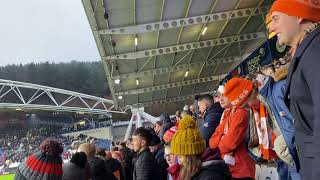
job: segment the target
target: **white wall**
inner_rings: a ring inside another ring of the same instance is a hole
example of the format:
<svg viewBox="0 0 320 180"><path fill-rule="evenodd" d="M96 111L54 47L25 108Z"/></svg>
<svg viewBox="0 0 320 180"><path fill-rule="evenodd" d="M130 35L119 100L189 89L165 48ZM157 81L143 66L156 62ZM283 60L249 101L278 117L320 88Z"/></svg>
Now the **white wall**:
<svg viewBox="0 0 320 180"><path fill-rule="evenodd" d="M94 129L86 130L70 133L63 134L63 136L69 136L76 137L80 135L81 134L87 135L87 136L99 138L112 140L110 139L112 139L112 135L111 128L109 127L104 127L102 128L98 128Z"/></svg>

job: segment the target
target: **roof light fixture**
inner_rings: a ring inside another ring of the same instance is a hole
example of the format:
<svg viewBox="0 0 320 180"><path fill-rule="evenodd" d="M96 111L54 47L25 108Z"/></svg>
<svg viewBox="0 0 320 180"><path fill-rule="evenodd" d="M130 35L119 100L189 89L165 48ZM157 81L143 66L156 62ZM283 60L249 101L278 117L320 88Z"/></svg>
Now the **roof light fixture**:
<svg viewBox="0 0 320 180"><path fill-rule="evenodd" d="M120 79L116 79L115 81L114 79L115 84L120 84Z"/></svg>
<svg viewBox="0 0 320 180"><path fill-rule="evenodd" d="M135 37L135 46L139 45L138 44L138 39L139 38Z"/></svg>
<svg viewBox="0 0 320 180"><path fill-rule="evenodd" d="M203 35L204 35L207 29L207 26L203 29L202 34Z"/></svg>
<svg viewBox="0 0 320 180"><path fill-rule="evenodd" d="M187 77L189 72L190 71L186 71L184 75L184 77Z"/></svg>

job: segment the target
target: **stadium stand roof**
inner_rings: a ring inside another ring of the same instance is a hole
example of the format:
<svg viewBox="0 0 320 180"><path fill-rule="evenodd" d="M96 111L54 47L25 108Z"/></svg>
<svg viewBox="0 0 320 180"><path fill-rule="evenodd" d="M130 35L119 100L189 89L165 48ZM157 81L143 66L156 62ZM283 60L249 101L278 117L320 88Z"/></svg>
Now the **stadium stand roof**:
<svg viewBox="0 0 320 180"><path fill-rule="evenodd" d="M113 99L118 106L148 107L154 109L160 109L181 106L198 94L210 92L217 86L219 82L251 52L267 39L265 20L266 15L273 1L269 0L82 0L107 76L107 80L111 90Z"/></svg>

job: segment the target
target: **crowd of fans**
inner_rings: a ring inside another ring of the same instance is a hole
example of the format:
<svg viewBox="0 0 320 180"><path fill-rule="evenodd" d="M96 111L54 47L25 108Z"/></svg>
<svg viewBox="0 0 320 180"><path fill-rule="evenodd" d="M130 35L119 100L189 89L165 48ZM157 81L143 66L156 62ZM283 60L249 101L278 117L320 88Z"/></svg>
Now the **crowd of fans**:
<svg viewBox="0 0 320 180"><path fill-rule="evenodd" d="M43 141L48 137L57 138L63 144L64 150L61 157L65 160L70 159L72 152L73 146L79 142L90 141L93 139L84 135L80 135L77 137L62 136L61 134L65 132L64 131L61 126L38 125L31 128L11 127L9 131L2 131L0 135L0 173L4 173L8 171L7 170L16 166L31 154L37 150L42 141Z"/></svg>
<svg viewBox="0 0 320 180"><path fill-rule="evenodd" d="M20 162L29 154L33 152L46 137L55 137L56 132L60 128L53 126L53 127L41 128L33 127L35 128L16 129L10 128L10 131L4 132L3 131L0 135L1 159L0 164L1 165L5 164L5 161L8 161L7 164L8 165L12 163L16 163Z"/></svg>
<svg viewBox="0 0 320 180"><path fill-rule="evenodd" d="M75 146L70 145L75 139L61 137L56 135L57 129L33 129L26 133L26 137L8 135L2 143L10 149L17 146L30 156L24 159L18 159L23 162L17 168L15 179L82 179L86 180L90 179L147 180L151 179L168 180L191 180L202 179L206 180L257 179L263 170L269 167L277 167L279 179L300 179L298 156L293 141L294 136L293 119L289 111L283 105L283 99L276 98L281 95L276 88L281 89L291 56L288 52L286 56L265 67L261 67L257 73L250 77L235 77L219 87L213 95L208 94L196 96L194 104L184 106L181 112L177 112L175 117L171 118L167 113L163 113L153 127L139 127L133 132L132 137L112 146L111 150L99 147L92 141L83 139ZM75 149L74 153L65 155L65 149ZM63 158L71 160L64 162ZM280 116L283 112L287 116ZM41 146L36 148L42 140ZM45 140L45 137L53 137ZM20 157L26 157L25 153Z"/></svg>

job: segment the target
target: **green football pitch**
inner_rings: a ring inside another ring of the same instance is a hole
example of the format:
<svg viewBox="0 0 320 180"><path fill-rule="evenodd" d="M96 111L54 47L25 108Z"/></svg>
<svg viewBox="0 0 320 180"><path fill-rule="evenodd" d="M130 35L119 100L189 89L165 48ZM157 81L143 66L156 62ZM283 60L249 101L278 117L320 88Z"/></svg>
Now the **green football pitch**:
<svg viewBox="0 0 320 180"><path fill-rule="evenodd" d="M0 175L0 180L13 180L14 178L14 174L9 174L5 175Z"/></svg>

